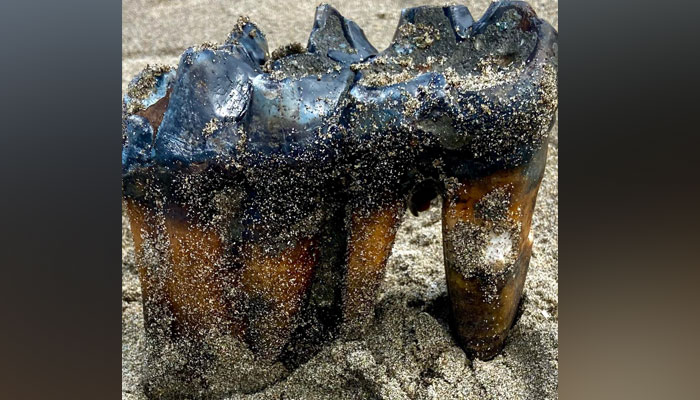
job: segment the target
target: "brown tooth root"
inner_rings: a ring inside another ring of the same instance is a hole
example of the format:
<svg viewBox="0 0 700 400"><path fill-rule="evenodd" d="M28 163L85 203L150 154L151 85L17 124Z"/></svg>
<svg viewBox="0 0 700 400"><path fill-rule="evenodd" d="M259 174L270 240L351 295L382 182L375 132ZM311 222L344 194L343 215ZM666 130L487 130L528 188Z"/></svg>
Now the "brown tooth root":
<svg viewBox="0 0 700 400"><path fill-rule="evenodd" d="M135 251L136 261L138 268L140 281L142 289L142 297L147 298L150 292L152 285L147 274L147 264L144 243L148 237L153 235L152 228L156 225L152 223L156 216L145 207L132 200L125 200L126 209L130 224L133 237Z"/></svg>
<svg viewBox="0 0 700 400"><path fill-rule="evenodd" d="M401 220L401 216L405 206L403 201L397 201L383 208L368 212L360 210L353 212L350 225L347 264L347 273L343 304L343 317L346 333L351 336L360 335L373 313L375 295L384 274L384 270Z"/></svg>
<svg viewBox="0 0 700 400"><path fill-rule="evenodd" d="M509 329L513 323L522 293L531 253L532 240L529 234L536 196L543 173L544 163L534 159L529 165L509 171L499 172L489 176L463 182L446 194L443 206L443 241L447 282L456 335L463 348L472 355L482 359L492 359L502 348Z"/></svg>
<svg viewBox="0 0 700 400"><path fill-rule="evenodd" d="M277 357L288 340L294 325L294 321L304 302L318 257L318 247L314 239L301 239L295 244L279 252L268 253L263 246L255 244L245 247L243 259L244 266L241 277L241 288L249 304L248 340L253 350L264 359L273 359Z"/></svg>
<svg viewBox="0 0 700 400"><path fill-rule="evenodd" d="M227 325L228 315L220 273L224 252L219 234L209 229L206 229L176 213L169 212L165 217L165 229L169 246L170 258L170 269L165 281L171 308L178 326L186 328L187 332L194 333L201 330L215 329Z"/></svg>
<svg viewBox="0 0 700 400"><path fill-rule="evenodd" d="M144 318L148 326L155 324L167 324L170 307L163 281L159 275L158 267L166 262L167 256L160 251L157 243L161 240L158 227L162 225L158 213L150 207L135 200L125 199L126 210L133 235L136 263L138 268L144 306ZM147 333L151 333L152 329L147 329Z"/></svg>

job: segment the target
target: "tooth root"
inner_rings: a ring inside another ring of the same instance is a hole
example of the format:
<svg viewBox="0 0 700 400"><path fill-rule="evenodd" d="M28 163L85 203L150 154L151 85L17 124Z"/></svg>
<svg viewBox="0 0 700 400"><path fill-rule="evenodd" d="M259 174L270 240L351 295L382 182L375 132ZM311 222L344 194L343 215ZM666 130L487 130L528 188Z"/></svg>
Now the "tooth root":
<svg viewBox="0 0 700 400"><path fill-rule="evenodd" d="M163 213L152 203L143 199L124 198L124 202L134 241L135 259L138 269L142 293L148 369L144 370L144 390L152 397L161 397L168 389L160 383L157 377L168 373L168 367L163 364L153 362L163 350L166 343L175 343L175 330L178 326L185 326L174 319L168 292L165 282L166 270L170 260L169 251L163 246L165 241L165 234L163 226ZM186 369L190 368L188 360Z"/></svg>
<svg viewBox="0 0 700 400"><path fill-rule="evenodd" d="M443 204L443 241L447 284L453 315L454 331L462 347L471 355L483 359L493 358L502 348L508 332L514 320L522 293L531 253L530 227L537 193L544 169L544 157L537 157L527 165L510 171L498 172L486 177L465 180L446 194Z"/></svg>
<svg viewBox="0 0 700 400"><path fill-rule="evenodd" d="M377 290L383 277L387 260L390 254L405 205L403 201L399 201L385 207L371 211L357 210L352 213L350 224L347 263L347 273L343 304L343 313L344 329L349 337L356 336L362 333L373 316L374 301Z"/></svg>
<svg viewBox="0 0 700 400"><path fill-rule="evenodd" d="M200 331L225 327L228 323L228 311L222 286L221 266L224 256L224 250L218 233L202 227L185 217L183 211L170 209L165 214L165 229L170 257L169 268L165 281L168 297L175 321L190 334L195 334Z"/></svg>
<svg viewBox="0 0 700 400"><path fill-rule="evenodd" d="M147 325L152 324L157 319L158 309L162 310L166 307L163 292L158 290L158 279L154 275L153 271L149 270L153 265L158 265L161 261L150 258L154 255L153 248L154 250L153 242L156 237L157 217L155 212L144 204L131 199L126 199L125 201L127 216L128 216L133 236L136 262L138 269L142 293L144 316Z"/></svg>
<svg viewBox="0 0 700 400"><path fill-rule="evenodd" d="M245 247L243 258L244 267L241 276L241 289L248 304L248 326L247 339L254 351L264 359L273 359L278 356L287 342L294 326L294 322L302 308L318 258L318 247L316 241L307 238L277 253L269 254L263 245L253 244Z"/></svg>

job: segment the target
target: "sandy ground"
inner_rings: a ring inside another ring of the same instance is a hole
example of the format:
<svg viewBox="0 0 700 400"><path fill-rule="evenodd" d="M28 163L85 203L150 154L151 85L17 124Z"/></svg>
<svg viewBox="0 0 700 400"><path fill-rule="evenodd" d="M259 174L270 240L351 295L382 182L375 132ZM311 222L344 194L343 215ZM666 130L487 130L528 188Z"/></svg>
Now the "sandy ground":
<svg viewBox="0 0 700 400"><path fill-rule="evenodd" d="M283 381L257 394L232 398L242 399L557 399L558 376L558 130L556 124L551 134L546 172L540 191L533 221L534 249L526 284L523 314L512 331L502 354L487 362L468 360L450 336L447 320L448 304L443 264L439 202L416 218L407 213L396 240L378 300L375 324L365 339L353 341L337 340ZM123 54L122 87L148 63L176 64L180 55L187 47L209 41L223 41L240 15L248 15L265 33L271 50L294 40L305 44L312 25L316 1L298 0L288 3L273 0L209 1L124 0L123 5ZM144 339L141 297L127 217L122 216L123 287L122 308L122 399L144 399L139 382ZM362 27L369 40L380 50L390 43L401 8L427 4L443 5L446 1L406 0L402 1L339 1L331 4ZM530 1L537 13L558 28L558 4L556 0ZM465 3L477 19L488 6L489 1L479 0Z"/></svg>

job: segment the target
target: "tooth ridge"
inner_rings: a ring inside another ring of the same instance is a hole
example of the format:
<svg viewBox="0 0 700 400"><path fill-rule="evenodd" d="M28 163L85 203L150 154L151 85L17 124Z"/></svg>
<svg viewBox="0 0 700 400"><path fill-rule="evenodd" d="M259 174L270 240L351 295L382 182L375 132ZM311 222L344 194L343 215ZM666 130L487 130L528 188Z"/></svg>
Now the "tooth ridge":
<svg viewBox="0 0 700 400"><path fill-rule="evenodd" d="M320 5L316 11L316 16L313 29L309 39L309 52L312 53L320 49L315 47L314 36L323 33L330 18L336 18L342 30L342 38L348 43L352 45L364 41L371 46L364 35L362 31L356 23L343 17L336 9L328 5ZM492 3L482 17L472 26L472 30L477 26L487 24L499 15L509 9L514 8L524 11L524 17L534 18L536 21L540 21L536 17L531 17L530 13L534 16L534 12L526 3L518 1L503 1L505 2ZM183 135L175 135L168 140L173 140L173 145L180 149L171 149L166 153L171 153L176 150L183 153L172 159L186 159L194 157L197 158L193 152L197 153L197 148L204 146L206 152L214 150L208 147L206 138L202 139L205 143L195 143L193 138L180 137ZM467 26L467 22L474 21L466 6L456 5L457 6L441 7L444 16L450 23L454 31L458 33L454 26ZM432 9L436 9L439 7L428 7L427 6L411 8L402 10L399 26L412 21L415 21L418 13ZM256 25L247 21L237 33L232 33L227 43L234 44L234 37L241 38L245 38L249 37L249 33L253 31L259 32L259 30ZM362 83L357 78L350 82L342 96L344 98L348 98L359 89L364 87ZM198 52L192 49L188 49L182 56L182 61L188 57L197 56ZM267 77L267 75L254 68L246 73L248 77L256 76L261 74ZM173 108L168 107L161 126L165 126L165 122L172 116ZM240 62L239 66L242 67L244 63L250 67L255 67L246 62L244 58L249 58L246 52L246 57L232 57ZM185 73L185 68L180 67L177 71L178 76L172 84L174 88L180 79L180 75ZM162 133L158 132L154 146L157 150L162 146L156 146L159 136L161 139L168 133L166 128ZM225 126L231 129L238 125L239 120L227 122L223 121ZM204 52L225 53L224 49L219 48L219 50L213 49L205 49ZM431 73L436 79L441 77L444 82L444 74L432 71ZM547 35L549 31L543 28L550 26L546 22L541 21L543 29L543 35ZM167 161L161 157L171 157L175 154L170 154L166 155L162 153L155 158L161 158L161 161ZM213 122L213 117L211 121L197 121L197 126ZM379 90L384 90L393 85L384 85L377 88ZM533 49L533 54L542 50L538 45ZM411 82L418 84L416 80L420 74L410 79ZM305 100L301 98L300 103L303 106L308 104ZM337 110L339 114L343 113L344 107ZM188 121L193 121L192 117L199 118L193 114ZM339 64L345 68L342 61L337 60ZM186 143L190 143L192 148L187 148ZM260 37L264 40L264 36L260 31ZM245 112L247 108L243 107L241 112ZM214 126L220 121L214 121ZM239 121L245 125L245 121ZM361 72L356 76L360 77ZM377 51L372 46L372 50ZM510 81L505 83L515 83ZM342 104L342 100L337 103ZM221 147L217 150L223 150ZM201 117L208 120L209 118ZM228 71L226 74L228 78Z"/></svg>
<svg viewBox="0 0 700 400"><path fill-rule="evenodd" d="M313 27L308 40L307 49L307 53L317 53L321 50L326 52L321 56L326 56L338 62L345 63L350 63L361 62L370 57L377 54L377 50L373 46L366 37L362 29L353 21L344 17L338 10L327 4L322 4L317 7ZM333 48L333 44L328 42L334 38L344 41L346 45L355 50L357 55L350 54L337 48ZM331 19L335 19L339 25L338 29L326 28Z"/></svg>

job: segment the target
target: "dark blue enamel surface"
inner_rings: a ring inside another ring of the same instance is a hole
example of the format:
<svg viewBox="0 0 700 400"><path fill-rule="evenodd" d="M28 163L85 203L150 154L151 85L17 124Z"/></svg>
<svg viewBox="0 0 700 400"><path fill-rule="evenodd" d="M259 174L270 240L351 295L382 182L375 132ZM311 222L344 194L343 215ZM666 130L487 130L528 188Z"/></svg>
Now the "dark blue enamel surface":
<svg viewBox="0 0 700 400"><path fill-rule="evenodd" d="M188 49L181 58L177 70L160 76L143 106L148 107L170 92L169 103L153 140L153 129L145 118L132 115L126 119L126 138L122 154L123 175L150 166L175 170L194 165L240 165L254 167L266 159L275 158L278 163L294 166L300 162L326 164L345 154L354 154L385 135L418 139L427 158L441 156L453 161L456 171L468 164L488 163L492 155L500 152L499 161L528 158L533 149L521 148L466 149L466 143L477 143L503 127L515 110L522 113L533 112L525 102L518 110L498 100L501 96L526 95L536 100L535 73L531 71L494 89L479 91L454 91L442 72L427 71L403 82L376 87L362 85L363 70L350 69L350 64L370 62L381 55L369 42L357 24L346 19L330 6L322 5L317 10L305 57L317 57L324 70L277 79L263 69L268 53L265 37L253 23L244 23L218 48ZM546 23L536 19L527 3L506 1L492 4L481 19L475 22L466 7L457 5L439 8L418 7L402 11L399 24L419 22L439 15L455 35L449 38L455 46L497 22L506 11L513 9L536 22L525 28L537 31L540 39L547 42L538 45L535 52L547 53L556 41L556 32ZM415 47L391 44L387 50L400 55L418 51ZM457 133L431 129L440 124L453 127ZM279 68L286 58L272 63L272 70ZM515 132L526 137L530 132ZM483 159L475 159L477 151Z"/></svg>
<svg viewBox="0 0 700 400"><path fill-rule="evenodd" d="M354 74L346 68L336 73L322 75L321 77L311 76L297 79L272 80L261 74L252 80L252 99L245 123L247 134L247 148L253 154L267 155L272 154L299 156L305 152L313 153L317 151L321 152L329 145L333 138L328 136L328 119L338 112L339 103L351 84Z"/></svg>
<svg viewBox="0 0 700 400"><path fill-rule="evenodd" d="M152 144L153 138L153 130L149 122L145 118L136 115L132 115L127 117L125 124L125 138L122 151L122 174L127 174L132 172L139 167L145 167L151 165L153 161L154 153Z"/></svg>
<svg viewBox="0 0 700 400"><path fill-rule="evenodd" d="M307 46L307 52L329 57L333 60L343 64L349 64L363 61L372 56L376 55L377 51L367 39L359 26L354 22L345 18L331 6L324 4L317 7L313 28Z"/></svg>
<svg viewBox="0 0 700 400"><path fill-rule="evenodd" d="M155 143L156 161L166 166L172 163L200 163L219 159L223 161L233 156L239 139L237 130L239 122L247 109L251 94L250 76L255 74L252 67L230 52L222 50L207 50L195 51L189 48L181 59L167 110L164 115ZM216 129L210 132L205 129L208 124L217 125Z"/></svg>

